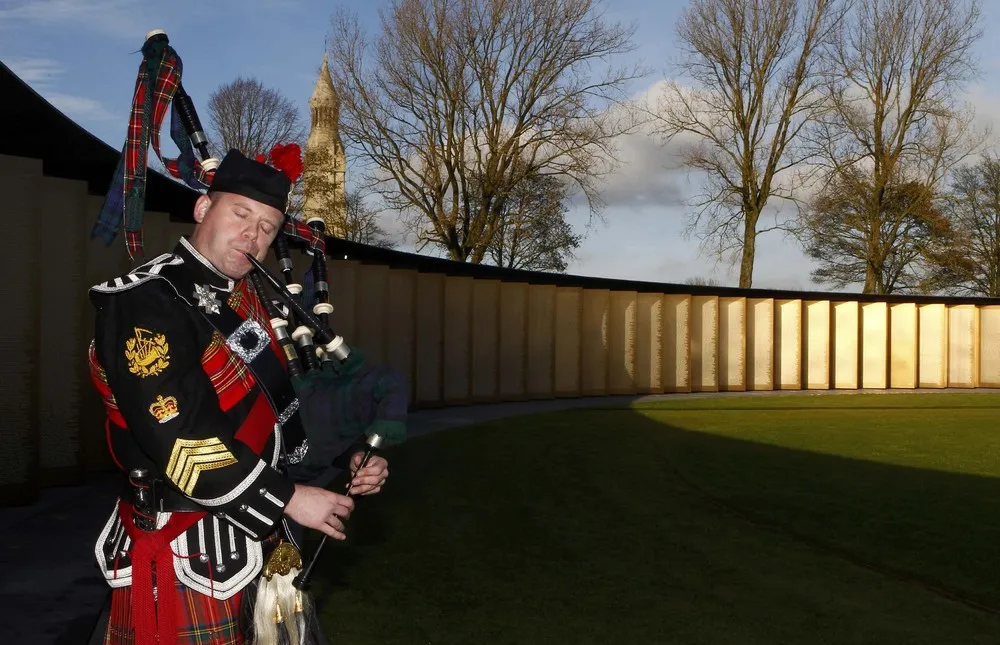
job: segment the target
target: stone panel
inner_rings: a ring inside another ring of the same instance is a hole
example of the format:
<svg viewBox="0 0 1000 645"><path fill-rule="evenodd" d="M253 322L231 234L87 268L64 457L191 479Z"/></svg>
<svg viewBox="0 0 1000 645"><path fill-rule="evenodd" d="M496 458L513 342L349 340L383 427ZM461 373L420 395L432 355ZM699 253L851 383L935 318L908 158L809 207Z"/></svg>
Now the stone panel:
<svg viewBox="0 0 1000 645"><path fill-rule="evenodd" d="M500 396L502 400L519 400L526 397L526 349L527 305L528 283L502 282L500 292L499 376Z"/></svg>
<svg viewBox="0 0 1000 645"><path fill-rule="evenodd" d="M917 384L918 350L918 327L917 306L912 303L895 303L890 306L890 353L889 386L893 388L915 388Z"/></svg>
<svg viewBox="0 0 1000 645"><path fill-rule="evenodd" d="M557 287L556 292L554 354L554 386L556 396L577 396L582 392L581 371L581 330L582 308L582 289L574 287Z"/></svg>
<svg viewBox="0 0 1000 645"><path fill-rule="evenodd" d="M444 275L419 273L416 282L416 298L415 302L416 324L416 349L415 353L416 369L416 403L424 407L440 405L443 401L443 386L442 382L443 370L444 318Z"/></svg>
<svg viewBox="0 0 1000 645"><path fill-rule="evenodd" d="M610 291L601 289L584 289L582 293L581 316L581 388L583 394L589 396L606 394L608 389L608 335Z"/></svg>
<svg viewBox="0 0 1000 645"><path fill-rule="evenodd" d="M949 320L948 383L949 387L962 388L977 388L979 377L979 313L976 305L957 305L948 307Z"/></svg>
<svg viewBox="0 0 1000 645"><path fill-rule="evenodd" d="M718 342L719 360L719 389L723 391L746 391L747 373L747 337L746 333L747 303L744 297L721 297L719 301L719 338Z"/></svg>
<svg viewBox="0 0 1000 645"><path fill-rule="evenodd" d="M671 294L663 297L663 360L662 367L664 392L690 392L692 388L692 342L691 335L692 297L688 295L677 295Z"/></svg>
<svg viewBox="0 0 1000 645"><path fill-rule="evenodd" d="M530 285L528 295L527 336L527 394L533 398L550 398L554 392L554 370L556 326L556 304L557 287L550 285Z"/></svg>
<svg viewBox="0 0 1000 645"><path fill-rule="evenodd" d="M499 350L500 282L495 280L475 280L473 287L472 324L472 384L471 389L473 400L479 402L495 401L499 390L498 376L499 372Z"/></svg>
<svg viewBox="0 0 1000 645"><path fill-rule="evenodd" d="M609 304L608 355L609 370L608 379L608 393L618 395L636 393L635 369L636 359L636 315L638 294L634 292L624 292L614 291L610 293Z"/></svg>
<svg viewBox="0 0 1000 645"><path fill-rule="evenodd" d="M663 294L641 293L637 297L636 334L636 388L638 393L662 393L664 389L663 367L664 361L664 298Z"/></svg>
<svg viewBox="0 0 1000 645"><path fill-rule="evenodd" d="M804 373L805 389L829 389L831 372L830 362L831 352L831 303L827 301L807 301L802 304L804 310L802 331L803 343Z"/></svg>
<svg viewBox="0 0 1000 645"><path fill-rule="evenodd" d="M946 306L942 304L927 304L918 306L919 360L918 366L919 372L919 379L918 383L920 388L946 388L948 381L948 312Z"/></svg>
<svg viewBox="0 0 1000 645"><path fill-rule="evenodd" d="M798 390L803 388L802 352L803 346L803 311L802 300L775 300L774 362L776 374L776 388L782 390Z"/></svg>
<svg viewBox="0 0 1000 645"><path fill-rule="evenodd" d="M719 339L719 298L715 296L692 296L691 301L690 335L691 391L719 391L719 353L718 349Z"/></svg>
<svg viewBox="0 0 1000 645"><path fill-rule="evenodd" d="M861 307L861 387L873 389L886 389L888 382L889 309L886 302L864 303Z"/></svg>
<svg viewBox="0 0 1000 645"><path fill-rule="evenodd" d="M449 405L468 403L471 399L471 375L472 309L473 277L445 277L444 297L443 385L445 403Z"/></svg>

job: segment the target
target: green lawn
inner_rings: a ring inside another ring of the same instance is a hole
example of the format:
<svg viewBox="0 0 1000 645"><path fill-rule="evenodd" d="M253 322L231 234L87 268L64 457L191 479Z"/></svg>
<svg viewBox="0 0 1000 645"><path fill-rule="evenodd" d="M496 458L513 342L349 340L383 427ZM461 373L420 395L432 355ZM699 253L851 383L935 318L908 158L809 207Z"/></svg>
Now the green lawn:
<svg viewBox="0 0 1000 645"><path fill-rule="evenodd" d="M389 451L391 479L382 496L359 502L346 543L328 544L313 586L333 644L647 643L996 643L1000 633L1000 394L860 395L677 400L626 408L554 413L461 428L418 438Z"/></svg>

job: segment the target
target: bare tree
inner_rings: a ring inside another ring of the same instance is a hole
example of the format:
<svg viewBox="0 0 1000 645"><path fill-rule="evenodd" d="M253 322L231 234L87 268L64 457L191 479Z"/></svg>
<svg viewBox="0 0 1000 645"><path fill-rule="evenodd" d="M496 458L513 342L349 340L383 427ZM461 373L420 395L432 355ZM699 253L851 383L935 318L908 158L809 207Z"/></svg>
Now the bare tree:
<svg viewBox="0 0 1000 645"><path fill-rule="evenodd" d="M528 178L517 186L504 204L504 211L499 219L498 231L489 245L489 258L492 263L503 267L539 271L564 272L582 240L582 236L574 233L572 228L565 218L568 208L565 203L566 193L565 186L553 176L542 175Z"/></svg>
<svg viewBox="0 0 1000 645"><path fill-rule="evenodd" d="M970 296L1000 297L1000 157L985 155L977 164L959 167L954 173L951 187L944 210L955 231L954 241L933 259L934 268L932 278L934 287L941 291Z"/></svg>
<svg viewBox="0 0 1000 645"><path fill-rule="evenodd" d="M687 278L683 284L697 286L722 286L718 280L714 278L708 278L697 276Z"/></svg>
<svg viewBox="0 0 1000 645"><path fill-rule="evenodd" d="M274 89L266 87L257 79L240 77L230 82L223 84L210 95L208 104L210 144L214 154L222 156L231 149L236 149L252 159L259 154L267 155L275 144L303 143L305 130L295 103Z"/></svg>
<svg viewBox="0 0 1000 645"><path fill-rule="evenodd" d="M707 175L705 192L695 204L698 208L687 231L697 233L720 259L733 252L740 257L740 288L752 287L756 236L782 226L776 215L775 225L762 228L760 219L769 200L795 200L796 181L793 172L803 160L802 151L795 143L801 129L822 105L817 66L822 47L829 42L843 13L845 4L840 0L693 0L678 22L677 32L684 49L678 70L696 84L689 89L677 81L669 82L658 109L659 131L667 139L687 134L694 142L683 146L683 164Z"/></svg>
<svg viewBox="0 0 1000 645"><path fill-rule="evenodd" d="M939 191L948 172L986 139L983 135L971 136L972 113L959 103L962 86L975 72L970 50L978 37L979 4L962 0L858 0L855 10L841 26L835 44L829 48L827 69L829 109L819 121L813 137L828 185L852 185L865 191L854 196L860 227L851 229L826 229L825 236L831 248L821 259L820 277L829 273L834 283L839 283L836 273L825 270L847 261L859 260L864 263L863 288L864 293L886 293L895 283L885 278L904 269L885 265L889 258L904 262L909 257L905 250L892 251L893 244L906 244L900 223L920 220L920 212L906 213L905 208L923 208ZM905 186L927 191L923 197L900 202L894 186ZM861 246L843 245L844 240L860 236ZM817 231L804 230L804 237L815 239ZM838 258L837 249L844 249L844 255Z"/></svg>
<svg viewBox="0 0 1000 645"><path fill-rule="evenodd" d="M420 249L428 244L444 249L452 260L482 262L508 211L505 204L521 181L543 173L565 179L586 195L593 215L601 216L597 180L615 165L615 138L635 126L627 111L608 108L627 104L627 83L641 75L638 68L609 67L608 60L630 51L633 29L607 22L596 12L594 0L394 0L382 15L381 34L372 42L360 29L356 18L339 11L332 20L331 73L341 95L341 133L346 145L357 150L356 161L366 167L372 184L390 207L402 211L415 233Z"/></svg>
<svg viewBox="0 0 1000 645"><path fill-rule="evenodd" d="M384 248L392 248L396 247L396 240L379 224L379 213L364 203L364 191L359 188L345 193L345 239L364 244Z"/></svg>
<svg viewBox="0 0 1000 645"><path fill-rule="evenodd" d="M923 292L930 290L927 269L941 259L952 245L952 231L948 219L940 210L931 192L924 186L914 183L891 182L883 187L880 211L872 212L869 202L872 189L871 177L857 168L836 174L833 182L820 191L803 214L803 240L807 254L820 265L812 273L813 280L842 288L872 280L870 293Z"/></svg>

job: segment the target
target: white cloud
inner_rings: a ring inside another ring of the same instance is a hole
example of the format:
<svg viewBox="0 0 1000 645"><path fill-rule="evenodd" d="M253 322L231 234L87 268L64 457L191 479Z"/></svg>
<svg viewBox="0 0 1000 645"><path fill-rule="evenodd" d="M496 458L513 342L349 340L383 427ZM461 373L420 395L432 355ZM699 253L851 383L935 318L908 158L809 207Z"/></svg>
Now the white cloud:
<svg viewBox="0 0 1000 645"><path fill-rule="evenodd" d="M53 88L58 86L58 77L64 73L63 67L56 61L45 58L22 57L6 60L5 64L20 78L65 115L76 122L91 122L119 120L123 116L111 112L99 101L86 97L61 92Z"/></svg>
<svg viewBox="0 0 1000 645"><path fill-rule="evenodd" d="M151 13L136 0L16 0L0 9L0 28L21 29L25 24L43 27L51 27L57 25L69 25L86 28L106 35L123 38L139 42L150 27L139 18L145 13Z"/></svg>
<svg viewBox="0 0 1000 645"><path fill-rule="evenodd" d="M991 85L977 84L969 88L965 98L975 112L973 127L978 130L992 129L991 137L983 143L988 146L996 146L1000 132L1000 95Z"/></svg>
<svg viewBox="0 0 1000 645"><path fill-rule="evenodd" d="M120 121L122 116L113 113L98 101L89 98L54 92L43 92L39 93L54 106L73 120L77 122L108 121Z"/></svg>
<svg viewBox="0 0 1000 645"><path fill-rule="evenodd" d="M34 87L39 87L45 85L63 72L62 66L55 60L44 58L36 58L21 57L3 61L20 79Z"/></svg>

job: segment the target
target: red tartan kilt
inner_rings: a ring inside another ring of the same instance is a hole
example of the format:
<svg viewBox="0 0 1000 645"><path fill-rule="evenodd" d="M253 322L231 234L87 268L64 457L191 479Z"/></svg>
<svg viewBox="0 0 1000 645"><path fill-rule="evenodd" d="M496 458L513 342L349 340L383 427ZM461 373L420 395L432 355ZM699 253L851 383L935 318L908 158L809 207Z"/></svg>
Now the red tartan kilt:
<svg viewBox="0 0 1000 645"><path fill-rule="evenodd" d="M176 587L177 599L177 645L243 645L245 641L238 628L237 621L242 591L227 600L217 600L177 583ZM112 596L108 627L103 641L104 645L134 645L135 639L131 613L132 586L112 589Z"/></svg>

